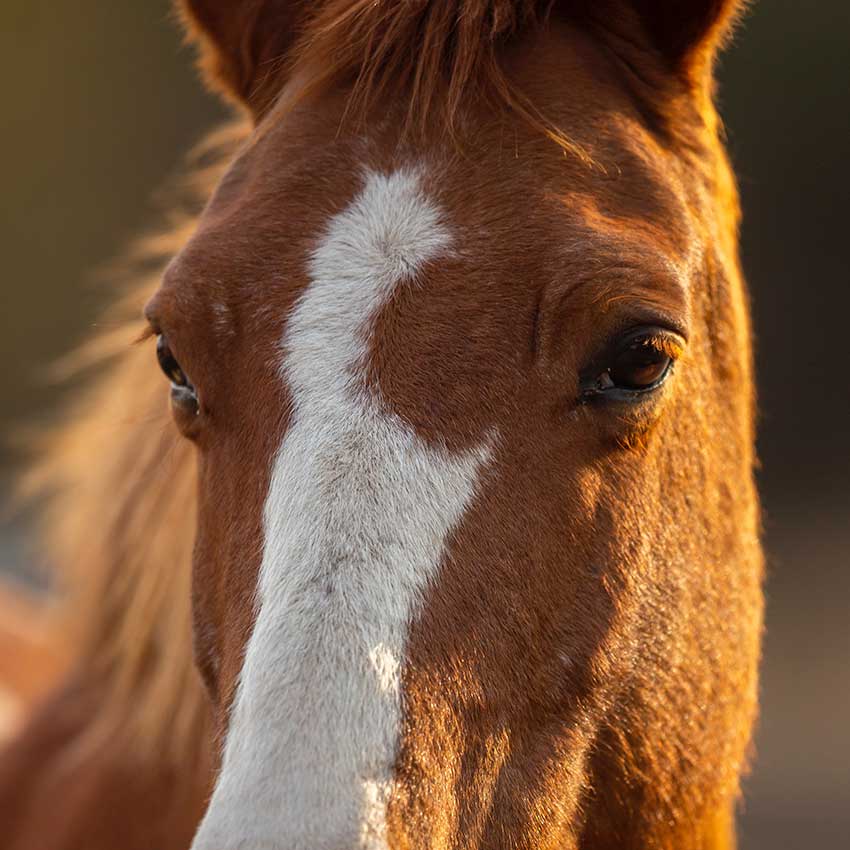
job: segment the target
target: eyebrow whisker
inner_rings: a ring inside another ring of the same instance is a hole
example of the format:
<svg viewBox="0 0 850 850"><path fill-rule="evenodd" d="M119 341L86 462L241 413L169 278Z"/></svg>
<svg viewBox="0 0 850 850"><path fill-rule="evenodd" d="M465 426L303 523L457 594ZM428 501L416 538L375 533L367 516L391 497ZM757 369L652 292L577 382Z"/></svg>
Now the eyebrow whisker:
<svg viewBox="0 0 850 850"><path fill-rule="evenodd" d="M132 345L138 345L143 343L150 339L159 335L159 331L148 321L143 329L132 341Z"/></svg>

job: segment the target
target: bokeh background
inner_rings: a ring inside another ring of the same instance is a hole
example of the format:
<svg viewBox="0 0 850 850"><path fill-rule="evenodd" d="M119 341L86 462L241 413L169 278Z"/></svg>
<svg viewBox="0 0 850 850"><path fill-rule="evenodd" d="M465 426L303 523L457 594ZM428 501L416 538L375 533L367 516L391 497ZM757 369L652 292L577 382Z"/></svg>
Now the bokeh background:
<svg viewBox="0 0 850 850"><path fill-rule="evenodd" d="M722 62L720 100L744 205L743 259L753 292L762 417L759 443L769 565L767 629L757 756L741 815L742 850L846 848L850 827L850 428L850 234L850 5L844 0L760 0ZM94 282L94 272L121 254L122 246L159 220L154 190L180 171L187 150L226 114L215 100L201 91L165 0L2 0L0 19L0 140L3 172L0 231L3 265L0 301L0 432L8 434L23 424L49 419L64 393L50 378L49 364L92 331L110 288ZM18 518L0 524L0 570L29 575L25 522ZM20 460L8 441L0 450L0 496L6 493Z"/></svg>

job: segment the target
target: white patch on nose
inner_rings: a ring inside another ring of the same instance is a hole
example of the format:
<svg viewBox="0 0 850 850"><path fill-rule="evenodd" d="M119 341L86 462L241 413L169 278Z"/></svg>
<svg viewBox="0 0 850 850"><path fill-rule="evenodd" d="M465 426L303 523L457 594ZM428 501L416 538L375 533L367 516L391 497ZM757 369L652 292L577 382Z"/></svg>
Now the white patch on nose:
<svg viewBox="0 0 850 850"><path fill-rule="evenodd" d="M265 541L258 587L258 615L248 644L224 749L222 772L192 850L340 850L385 847L385 811L401 729L400 673L408 629L439 566L448 534L458 523L473 496L479 471L490 455L489 445L460 455L426 445L365 382L373 323L397 286L410 284L423 264L448 252L451 237L436 207L424 196L416 172L400 171L388 176L370 173L361 194L331 222L309 265L311 281L289 318L284 336L283 372L292 396L293 418L275 459L264 513Z"/></svg>

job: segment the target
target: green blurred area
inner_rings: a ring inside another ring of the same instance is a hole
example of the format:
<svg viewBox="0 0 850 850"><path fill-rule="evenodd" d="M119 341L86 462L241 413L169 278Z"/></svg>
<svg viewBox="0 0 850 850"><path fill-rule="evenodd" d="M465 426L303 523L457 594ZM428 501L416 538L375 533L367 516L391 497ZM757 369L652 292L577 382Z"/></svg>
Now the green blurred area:
<svg viewBox="0 0 850 850"><path fill-rule="evenodd" d="M93 285L94 272L116 257L134 234L153 221L151 195L180 165L188 148L224 114L215 100L202 94L191 70L191 51L183 48L167 0L50 2L46 0L4 1L0 78L4 87L4 107L0 114L3 151L3 197L0 222L6 280L1 285L3 334L0 338L0 414L3 424L44 413L56 390L46 381L45 366L90 332L107 290Z"/></svg>
<svg viewBox="0 0 850 850"><path fill-rule="evenodd" d="M850 830L850 636L847 625L850 588L850 452L846 439L850 417L850 393L846 381L850 276L847 270L850 178L850 4L844 0L760 0L722 63L720 99L744 205L743 258L753 293L762 416L760 446L770 572L763 710L756 765L742 819L742 850L844 847ZM3 176L0 232L5 274L0 289L0 430L48 419L62 392L48 380L48 365L91 332L110 288L94 284L94 272L116 257L137 233L158 222L153 192L179 171L187 150L226 114L198 85L166 0L3 0L0 63L4 107L0 113ZM8 567L22 557L14 546L19 527L0 528L0 556ZM0 448L0 480L13 466L13 451Z"/></svg>

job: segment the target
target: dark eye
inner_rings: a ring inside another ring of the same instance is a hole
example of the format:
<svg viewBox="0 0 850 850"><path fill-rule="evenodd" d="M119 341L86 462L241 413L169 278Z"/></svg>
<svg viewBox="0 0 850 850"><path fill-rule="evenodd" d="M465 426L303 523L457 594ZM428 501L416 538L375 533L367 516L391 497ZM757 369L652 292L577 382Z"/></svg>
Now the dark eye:
<svg viewBox="0 0 850 850"><path fill-rule="evenodd" d="M657 384L666 374L672 363L672 357L658 346L650 339L642 339L632 343L626 348L617 354L607 372L613 385L624 389L637 390L645 390Z"/></svg>
<svg viewBox="0 0 850 850"><path fill-rule="evenodd" d="M157 336L156 351L157 359L161 369L171 383L171 396L173 404L186 412L196 415L199 411L199 405L196 392L179 363L174 356L164 336L161 334Z"/></svg>
<svg viewBox="0 0 850 850"><path fill-rule="evenodd" d="M173 385L179 387L184 387L189 386L189 382L185 374L172 353L164 336L161 334L157 336L156 350L157 360L163 372Z"/></svg>
<svg viewBox="0 0 850 850"><path fill-rule="evenodd" d="M642 328L624 335L609 346L609 352L581 382L581 392L584 399L606 396L624 400L633 399L660 386L668 375L676 358L681 350L682 344L677 335L665 330L652 328Z"/></svg>

